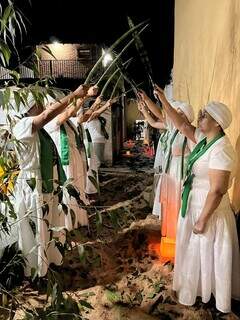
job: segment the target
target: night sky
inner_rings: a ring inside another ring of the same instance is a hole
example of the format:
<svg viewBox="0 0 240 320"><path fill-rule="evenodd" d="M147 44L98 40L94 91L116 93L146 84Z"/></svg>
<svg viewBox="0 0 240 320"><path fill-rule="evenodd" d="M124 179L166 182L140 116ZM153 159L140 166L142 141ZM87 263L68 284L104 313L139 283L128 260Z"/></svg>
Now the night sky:
<svg viewBox="0 0 240 320"><path fill-rule="evenodd" d="M49 42L52 37L55 37L64 43L96 43L102 45L109 46L122 34L128 29L126 17L129 15L136 24L146 19L150 19L151 27L141 36L150 58L153 68L155 81L161 84L165 83L172 67L173 59L174 13L174 0L160 0L136 1L131 0L113 1L105 1L59 0L32 0L32 6L29 5L29 0L15 0L30 21L28 25L28 34L25 38L24 45L34 45L43 42Z"/></svg>

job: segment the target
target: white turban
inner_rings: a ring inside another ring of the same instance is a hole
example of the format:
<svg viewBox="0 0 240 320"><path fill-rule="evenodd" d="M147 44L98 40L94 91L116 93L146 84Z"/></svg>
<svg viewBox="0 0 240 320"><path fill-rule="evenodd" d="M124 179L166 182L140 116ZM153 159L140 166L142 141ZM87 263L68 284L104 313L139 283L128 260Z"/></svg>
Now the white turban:
<svg viewBox="0 0 240 320"><path fill-rule="evenodd" d="M204 108L209 115L220 125L223 130L227 129L230 125L232 121L232 116L231 112L226 105L220 102L210 102Z"/></svg>
<svg viewBox="0 0 240 320"><path fill-rule="evenodd" d="M10 90L10 96L8 105L7 110L4 110L4 112L12 117L19 117L24 114L28 112L34 105L35 104L35 100L32 94L32 93L29 92L27 97L26 99L26 103L20 102L19 107L17 105L15 101L14 92L16 92L20 90L21 89L15 86L14 86L12 87L8 87ZM2 102L3 96L1 93L0 98L0 105L3 105L3 100ZM1 92L4 93L4 91L7 89L1 89Z"/></svg>
<svg viewBox="0 0 240 320"><path fill-rule="evenodd" d="M164 89L164 93L166 98L168 102L172 105L173 101L174 103L173 94L173 84L171 83L167 85L166 85Z"/></svg>
<svg viewBox="0 0 240 320"><path fill-rule="evenodd" d="M180 109L184 114L187 118L190 123L192 123L194 120L194 112L192 106L185 102L177 101L173 101L175 102L171 105L176 109Z"/></svg>

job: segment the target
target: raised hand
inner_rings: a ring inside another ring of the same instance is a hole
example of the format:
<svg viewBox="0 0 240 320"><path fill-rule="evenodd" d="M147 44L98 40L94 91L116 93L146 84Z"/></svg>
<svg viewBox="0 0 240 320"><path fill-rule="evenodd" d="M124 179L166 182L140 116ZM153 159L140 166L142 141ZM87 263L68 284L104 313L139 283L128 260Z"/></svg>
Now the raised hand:
<svg viewBox="0 0 240 320"><path fill-rule="evenodd" d="M92 86L88 89L87 96L91 97L92 96L96 96L98 94L99 88L97 85L94 85Z"/></svg>
<svg viewBox="0 0 240 320"><path fill-rule="evenodd" d="M99 111L94 111L90 116L87 121L88 122L89 122L99 117L100 114Z"/></svg>
<svg viewBox="0 0 240 320"><path fill-rule="evenodd" d="M145 110L146 112L146 107L144 102L142 101L144 100L138 100L137 107L138 105L138 110L143 113Z"/></svg>
<svg viewBox="0 0 240 320"><path fill-rule="evenodd" d="M102 96L98 96L95 101L95 104L101 104L103 99L103 97Z"/></svg>
<svg viewBox="0 0 240 320"><path fill-rule="evenodd" d="M144 101L148 98L147 94L142 90L139 90L137 94L138 94L139 99L143 100Z"/></svg>
<svg viewBox="0 0 240 320"><path fill-rule="evenodd" d="M162 103L166 102L167 101L164 93L164 90L159 87L159 86L155 84L154 87L154 95L156 95Z"/></svg>
<svg viewBox="0 0 240 320"><path fill-rule="evenodd" d="M74 92L76 96L82 98L86 96L88 92L89 88L89 86L84 84L81 84Z"/></svg>

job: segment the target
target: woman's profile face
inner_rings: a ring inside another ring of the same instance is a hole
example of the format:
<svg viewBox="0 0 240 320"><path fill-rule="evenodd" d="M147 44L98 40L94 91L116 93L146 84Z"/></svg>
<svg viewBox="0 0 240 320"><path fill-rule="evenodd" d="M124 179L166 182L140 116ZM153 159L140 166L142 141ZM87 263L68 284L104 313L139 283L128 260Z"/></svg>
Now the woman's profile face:
<svg viewBox="0 0 240 320"><path fill-rule="evenodd" d="M198 121L199 125L199 129L205 134L206 134L211 131L213 127L217 126L218 124L207 112L207 111L203 109L199 115Z"/></svg>

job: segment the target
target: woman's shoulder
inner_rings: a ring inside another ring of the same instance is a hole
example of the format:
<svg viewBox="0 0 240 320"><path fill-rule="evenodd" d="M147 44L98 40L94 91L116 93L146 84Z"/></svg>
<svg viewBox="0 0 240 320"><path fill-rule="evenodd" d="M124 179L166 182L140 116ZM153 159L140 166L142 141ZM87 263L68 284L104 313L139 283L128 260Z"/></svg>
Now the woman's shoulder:
<svg viewBox="0 0 240 320"><path fill-rule="evenodd" d="M33 132L32 128L33 122L33 118L35 117L25 117L21 119L17 121L17 123L13 128L12 132L14 136L17 140L29 140L34 138L36 134L36 132Z"/></svg>
<svg viewBox="0 0 240 320"><path fill-rule="evenodd" d="M209 155L209 168L216 169L231 171L232 171L235 165L236 161L236 153L228 137L224 136L215 143L210 150Z"/></svg>
<svg viewBox="0 0 240 320"><path fill-rule="evenodd" d="M214 144L212 150L213 153L217 153L223 151L228 152L230 154L235 155L235 152L230 140L227 135L225 135Z"/></svg>

